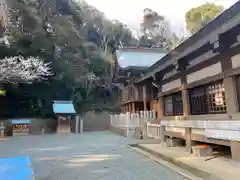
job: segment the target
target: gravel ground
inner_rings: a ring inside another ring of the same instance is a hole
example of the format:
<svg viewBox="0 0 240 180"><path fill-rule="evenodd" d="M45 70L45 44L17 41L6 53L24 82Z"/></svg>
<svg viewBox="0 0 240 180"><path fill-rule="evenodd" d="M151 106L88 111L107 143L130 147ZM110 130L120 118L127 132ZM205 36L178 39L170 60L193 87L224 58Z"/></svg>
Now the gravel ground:
<svg viewBox="0 0 240 180"><path fill-rule="evenodd" d="M54 135L36 136L18 137L10 138L4 141L0 141L1 157L13 157L26 155L30 157L38 180L183 180L184 178L167 168L153 161L142 155L137 153L126 147L126 144L131 142L124 137L113 134L110 132L92 132L81 135Z"/></svg>

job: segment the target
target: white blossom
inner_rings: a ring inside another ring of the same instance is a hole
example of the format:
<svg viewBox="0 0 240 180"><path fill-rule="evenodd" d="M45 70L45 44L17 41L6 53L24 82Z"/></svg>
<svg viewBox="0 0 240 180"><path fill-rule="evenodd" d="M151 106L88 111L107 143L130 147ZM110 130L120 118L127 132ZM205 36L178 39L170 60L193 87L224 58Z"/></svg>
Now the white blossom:
<svg viewBox="0 0 240 180"><path fill-rule="evenodd" d="M22 83L27 83L29 84L34 82L35 81L40 81L44 80L49 76L53 75L51 68L50 63L44 63L40 58L36 57L29 57L25 58L21 56L15 56L13 57L7 57L1 60L0 61L0 82L15 84Z"/></svg>

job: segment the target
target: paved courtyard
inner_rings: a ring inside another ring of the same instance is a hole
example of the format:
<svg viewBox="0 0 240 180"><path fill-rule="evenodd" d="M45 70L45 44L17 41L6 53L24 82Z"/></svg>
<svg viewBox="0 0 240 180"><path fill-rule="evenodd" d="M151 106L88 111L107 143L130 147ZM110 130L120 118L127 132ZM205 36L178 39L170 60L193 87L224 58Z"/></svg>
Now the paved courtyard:
<svg viewBox="0 0 240 180"><path fill-rule="evenodd" d="M142 155L137 153L126 147L126 144L130 142L126 138L110 133L112 132L92 132L81 135L64 135L66 136L56 135L34 136L10 138L4 141L0 141L1 158L5 157L30 156L31 161L38 180L183 180L184 178L167 168L149 159Z"/></svg>

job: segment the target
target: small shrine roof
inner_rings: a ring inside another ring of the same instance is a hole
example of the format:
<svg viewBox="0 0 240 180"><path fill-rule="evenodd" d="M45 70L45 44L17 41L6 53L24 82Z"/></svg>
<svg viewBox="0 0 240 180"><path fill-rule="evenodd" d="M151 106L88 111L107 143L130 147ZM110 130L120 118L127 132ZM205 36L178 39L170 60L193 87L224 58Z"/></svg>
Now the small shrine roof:
<svg viewBox="0 0 240 180"><path fill-rule="evenodd" d="M15 119L11 121L13 125L14 124L30 124L31 122L31 120L25 119L18 119L20 120Z"/></svg>
<svg viewBox="0 0 240 180"><path fill-rule="evenodd" d="M57 114L75 114L76 112L74 107L72 101L54 101L53 108L54 113Z"/></svg>

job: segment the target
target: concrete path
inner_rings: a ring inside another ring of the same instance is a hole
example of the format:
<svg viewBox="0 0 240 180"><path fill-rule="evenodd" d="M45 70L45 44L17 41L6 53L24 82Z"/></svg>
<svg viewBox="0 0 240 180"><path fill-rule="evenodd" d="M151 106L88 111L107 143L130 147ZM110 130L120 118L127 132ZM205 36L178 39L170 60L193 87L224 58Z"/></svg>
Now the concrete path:
<svg viewBox="0 0 240 180"><path fill-rule="evenodd" d="M91 133L85 133L83 136L79 135L56 135L34 136L10 138L4 141L0 141L0 146L1 152L0 157L30 156L31 160L38 180L183 180L184 178L167 168L142 155L137 153L126 147L127 144L131 142L125 138L111 133L112 132L93 132Z"/></svg>
<svg viewBox="0 0 240 180"><path fill-rule="evenodd" d="M223 156L212 158L214 159L208 159L211 157L198 157L191 155L189 155L184 147L173 147L165 148L161 146L158 142L158 144L139 144L138 147L142 150L143 150L160 158L181 168L198 176L205 180L229 180L227 179L235 180L239 180L240 178L240 174L239 172L240 168L240 164L239 162L235 162L231 160L231 157L227 156Z"/></svg>

